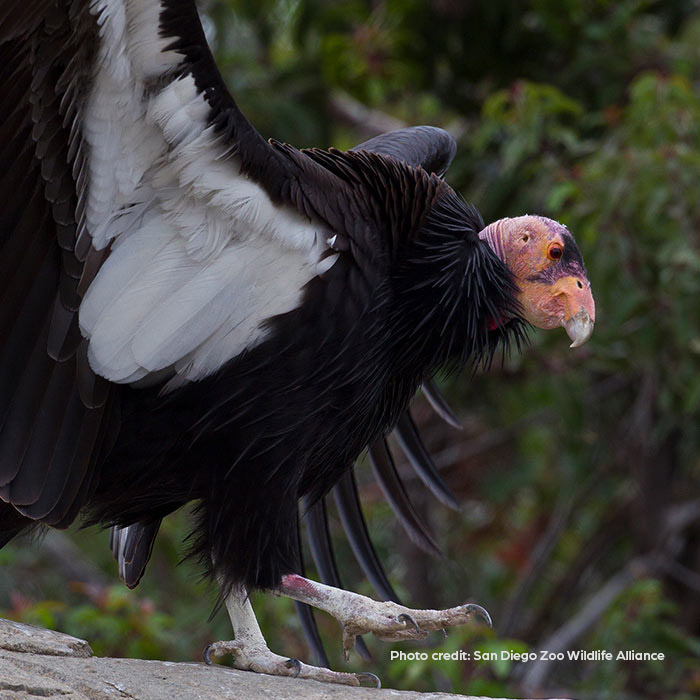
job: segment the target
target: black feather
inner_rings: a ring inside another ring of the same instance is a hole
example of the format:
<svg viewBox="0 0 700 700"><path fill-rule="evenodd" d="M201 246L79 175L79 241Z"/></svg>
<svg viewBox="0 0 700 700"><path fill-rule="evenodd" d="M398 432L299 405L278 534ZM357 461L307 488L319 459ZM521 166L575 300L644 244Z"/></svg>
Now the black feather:
<svg viewBox="0 0 700 700"><path fill-rule="evenodd" d="M423 443L408 410L400 418L394 430L395 435L404 453L417 474L423 482L438 499L453 510L459 510L459 503L443 479Z"/></svg>
<svg viewBox="0 0 700 700"><path fill-rule="evenodd" d="M301 624L302 630L313 655L315 664L326 668L330 668L330 662L325 651L323 644L313 612L313 608L307 604L295 600L294 605Z"/></svg>
<svg viewBox="0 0 700 700"><path fill-rule="evenodd" d="M118 562L120 576L128 588L135 588L141 580L150 557L161 523L161 518L145 523L141 522L131 525L125 530L110 528L110 545L114 557Z"/></svg>
<svg viewBox="0 0 700 700"><path fill-rule="evenodd" d="M378 557L371 542L360 506L356 482L352 471L348 471L341 479L333 490L334 496L340 519L354 555L377 594L383 600L390 600L396 602L400 602L396 593L388 580Z"/></svg>
<svg viewBox="0 0 700 700"><path fill-rule="evenodd" d="M441 176L445 174L456 153L457 145L452 136L447 132L439 128L426 126L417 126L388 132L377 136L354 147L353 151L366 151L395 158L415 167L419 166L429 172L434 172Z"/></svg>
<svg viewBox="0 0 700 700"><path fill-rule="evenodd" d="M410 538L415 544L428 553L437 556L441 555L440 549L434 538L416 512L410 500L396 469L386 441L382 439L377 441L369 447L368 454L374 475L383 492Z"/></svg>
<svg viewBox="0 0 700 700"><path fill-rule="evenodd" d="M463 427L459 419L447 402L432 379L423 380L421 387L426 398L435 412L449 425L461 431Z"/></svg>
<svg viewBox="0 0 700 700"><path fill-rule="evenodd" d="M307 536L312 557L321 581L326 584L339 588L343 588L333 552L328 523L327 509L325 499L322 499L311 506L306 512L305 519L307 530Z"/></svg>

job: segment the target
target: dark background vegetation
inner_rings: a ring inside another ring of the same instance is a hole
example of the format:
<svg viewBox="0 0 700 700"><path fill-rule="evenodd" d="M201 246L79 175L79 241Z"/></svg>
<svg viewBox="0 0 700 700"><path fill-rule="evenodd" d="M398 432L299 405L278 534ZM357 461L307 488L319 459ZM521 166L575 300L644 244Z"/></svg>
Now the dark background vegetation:
<svg viewBox="0 0 700 700"><path fill-rule="evenodd" d="M473 599L488 607L495 620L493 632L475 624L428 641L440 650L631 649L666 653L665 662L546 663L389 662L390 645L369 640L375 659L370 665L353 655L349 668L376 671L389 686L424 690L439 689L486 695L556 694L584 698L700 698L700 186L700 9L686 0L375 0L227 0L206 3L207 30L232 93L261 133L302 146L350 146L382 130L405 124L435 123L452 131L460 146L447 180L490 219L533 212L559 219L576 234L586 259L598 307L596 331L587 346L569 351L564 331L531 333L531 347L484 375L455 377L441 383L464 423L462 433L441 424L419 396L413 410L441 469L463 505L460 513L449 512L423 491L406 464L399 464L415 501L447 554L443 561L427 557L406 538L362 464L359 469L367 519L395 586L410 605L443 606ZM225 614L207 623L216 592L189 561L178 566L189 524L186 512L166 521L144 581L134 593L119 585L104 531L52 533L40 545L21 540L1 551L0 614L87 637L98 654L196 660L206 642L231 636ZM256 607L272 649L309 659L290 601L256 595ZM345 586L372 595L342 536L335 512L330 512ZM335 667L343 668L337 624L318 615ZM393 645L410 652L421 645Z"/></svg>

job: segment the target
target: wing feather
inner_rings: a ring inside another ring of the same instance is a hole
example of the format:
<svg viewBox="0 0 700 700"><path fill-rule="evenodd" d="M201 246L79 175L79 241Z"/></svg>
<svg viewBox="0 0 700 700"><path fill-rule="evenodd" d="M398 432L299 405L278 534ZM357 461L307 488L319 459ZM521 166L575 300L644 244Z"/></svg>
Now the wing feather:
<svg viewBox="0 0 700 700"><path fill-rule="evenodd" d="M333 492L340 519L354 555L368 579L379 596L384 600L399 602L399 598L390 583L372 544L360 506L358 490L353 471L351 470L345 474L334 488Z"/></svg>
<svg viewBox="0 0 700 700"><path fill-rule="evenodd" d="M93 278L80 311L81 330L89 339L89 359L98 373L116 382L132 382L177 363L187 379L188 367L197 367L197 376L204 376L264 336L257 330L268 316L286 312L299 302L301 288L316 274L315 266L324 248L322 231L292 209L275 205L264 187L241 171L250 148L262 149L268 159L288 170L290 165L256 134L226 91L205 42L193 3L126 0L95 2L92 12L100 19L100 33L95 84L83 113L85 139L90 148L85 227L94 248L103 249L112 241L111 256ZM198 361L196 349L217 333L232 340L224 353L206 354L218 364ZM249 274L213 274L214 265L223 270L224 259L257 272L253 285ZM281 276L265 260L288 254L287 268L301 269L302 274ZM153 254L151 238L163 240L156 231L167 232L169 258ZM233 133L222 133L216 122L226 116ZM277 284L274 297L266 291L281 278L289 287ZM297 249L309 256L309 260L293 260ZM122 269L133 272L138 281L124 279ZM249 239L269 244L252 247ZM131 257L136 266L126 265L123 258Z"/></svg>
<svg viewBox="0 0 700 700"><path fill-rule="evenodd" d="M80 134L63 108L74 110L87 83L90 27L76 2L70 8L36 0L24 0L0 27L0 150L6 169L0 184L0 258L4 274L0 276L0 454L0 497L32 520L59 524L71 508L76 514L93 480L88 468L95 451L104 408L91 412L80 399L76 388L77 350L81 344L76 312L81 296L76 288L83 266L74 254L80 183L76 183L72 170L81 171Z"/></svg>
<svg viewBox="0 0 700 700"><path fill-rule="evenodd" d="M82 411L80 427L67 426L72 438L74 448L69 461L64 461L64 456L57 451L54 456L50 469L57 477L60 470L68 474L62 489L56 488L56 499L50 509L45 502L39 502L26 510L28 516L55 527L66 526L70 524L75 516L67 516L69 512L77 513L85 501L83 496L88 493L91 484L90 467L95 465L97 447L104 436L100 429L103 422L109 421L112 407L104 402L93 410ZM47 499L51 491L51 484L43 491ZM83 406L82 397L78 391Z"/></svg>
<svg viewBox="0 0 700 700"><path fill-rule="evenodd" d="M24 499L17 498L16 492L20 486L20 480L13 481L11 498L18 511L34 520L41 520L47 517L56 507L63 497L70 478L70 471L63 468L65 464L70 462L76 450L77 440L84 414L84 408L73 380L74 364L57 365L63 375L63 383L68 399L62 409L62 423L51 444L41 432L42 440L33 440L23 462L36 467L43 463L48 465L43 474L30 474L32 470L22 467L21 473L32 495ZM39 422L34 430L41 430L42 426ZM27 502L22 506L22 500Z"/></svg>
<svg viewBox="0 0 700 700"><path fill-rule="evenodd" d="M429 172L434 172L441 176L445 174L456 153L457 146L453 137L446 131L437 127L425 126L415 126L383 133L354 147L353 151L366 151L398 159L415 167L419 166Z"/></svg>
<svg viewBox="0 0 700 700"><path fill-rule="evenodd" d="M48 310L46 310L44 322L37 324L35 318L41 318L41 312L32 318L32 322L14 333L3 354L2 375L1 383L3 403L2 429L0 433L0 454L2 458L0 469L0 498L9 502L11 482L18 474L32 433L34 421L38 413L46 387L51 378L54 364L45 352L48 333ZM27 347L32 348L30 356L25 355ZM35 328L38 324L40 332L35 335Z"/></svg>
<svg viewBox="0 0 700 700"><path fill-rule="evenodd" d="M39 498L44 488L52 460L52 456L60 439L62 423L64 419L70 420L67 408L71 394L73 379L71 369L61 364L52 362L46 355L46 361L50 366L51 376L38 399L38 404L43 410L37 411L30 432L19 442L24 444L23 456L18 473L11 485L9 499L16 507L34 504Z"/></svg>
<svg viewBox="0 0 700 700"><path fill-rule="evenodd" d="M450 426L461 431L463 427L457 415L447 402L432 378L423 382L422 386L422 390L426 398L435 412Z"/></svg>
<svg viewBox="0 0 700 700"><path fill-rule="evenodd" d="M126 527L110 527L110 546L114 557L118 563L119 575L127 586L132 589L136 587L144 574L147 563L150 558L157 534L161 523L161 519L157 519L151 522L145 523L140 522Z"/></svg>
<svg viewBox="0 0 700 700"><path fill-rule="evenodd" d="M69 467L70 479L60 501L54 509L42 522L57 528L66 528L74 521L80 511L93 495L99 482L101 474L101 467L107 454L116 441L120 427L118 398L114 392L108 392L103 402L94 409L86 412L79 439L79 446Z"/></svg>
<svg viewBox="0 0 700 700"><path fill-rule="evenodd" d="M435 540L416 512L414 507L410 500L395 466L390 452L384 440L379 440L368 449L370 461L376 479L390 504L410 538L415 544L428 553L439 556L441 553Z"/></svg>
<svg viewBox="0 0 700 700"><path fill-rule="evenodd" d="M459 510L459 504L442 477L422 441L419 433L412 419L408 410L400 418L395 428L394 432L401 447L417 475L435 496L446 505L454 510Z"/></svg>

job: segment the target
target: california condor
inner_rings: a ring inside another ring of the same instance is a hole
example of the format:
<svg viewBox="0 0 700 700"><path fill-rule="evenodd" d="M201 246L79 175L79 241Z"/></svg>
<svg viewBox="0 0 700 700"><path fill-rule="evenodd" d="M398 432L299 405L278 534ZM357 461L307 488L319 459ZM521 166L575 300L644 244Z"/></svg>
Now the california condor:
<svg viewBox="0 0 700 700"><path fill-rule="evenodd" d="M395 597L373 553L358 506L351 467L366 447L379 481L410 533L427 548L432 548L397 476L384 436L393 429L427 485L448 505L453 498L428 458L406 408L421 384L438 410L451 419L430 381L439 368L487 363L499 345L519 340L526 321L543 328L564 326L576 347L587 340L593 330L594 306L584 262L568 229L537 215L502 220L489 225L441 179L454 154L455 142L439 128L419 127L382 135L349 152L297 148L260 137L229 95L210 53L193 0L4 0L0 9L0 265L0 546L35 524L65 528L77 518L113 527L112 544L124 580L133 587L142 575L161 519L187 502L196 501L195 548L210 575L217 578L234 626L235 642L216 642L207 654L234 651L236 667L357 684L360 678L288 660L267 650L245 592L265 588L326 610L341 620L346 651L362 632L388 639L413 638L466 620L475 605L440 611L411 610L391 601L382 603L301 577L298 518L300 500L307 512L313 553L324 581L338 583L328 539L323 498L333 488L354 549L382 598Z"/></svg>

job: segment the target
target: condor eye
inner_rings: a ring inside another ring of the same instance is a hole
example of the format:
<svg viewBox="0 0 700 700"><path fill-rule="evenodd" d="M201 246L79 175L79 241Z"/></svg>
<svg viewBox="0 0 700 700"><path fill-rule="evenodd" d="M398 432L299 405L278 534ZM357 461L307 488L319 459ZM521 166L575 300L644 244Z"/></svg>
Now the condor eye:
<svg viewBox="0 0 700 700"><path fill-rule="evenodd" d="M559 260L563 254L563 250L561 246L557 244L554 244L549 247L548 252L548 257L553 260Z"/></svg>

